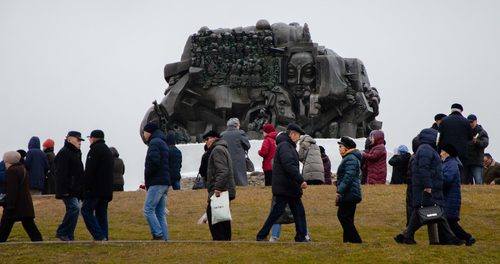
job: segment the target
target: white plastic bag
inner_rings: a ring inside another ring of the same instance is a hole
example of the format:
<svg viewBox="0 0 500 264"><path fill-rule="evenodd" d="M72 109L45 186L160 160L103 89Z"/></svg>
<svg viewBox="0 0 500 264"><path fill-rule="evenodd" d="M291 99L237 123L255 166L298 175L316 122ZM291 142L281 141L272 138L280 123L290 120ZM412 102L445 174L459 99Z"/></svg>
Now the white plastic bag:
<svg viewBox="0 0 500 264"><path fill-rule="evenodd" d="M221 222L226 221L230 221L232 220L229 205L229 198L228 193L229 192L225 191L221 193L219 197L212 195L210 199L211 201L211 207L212 221L212 225Z"/></svg>

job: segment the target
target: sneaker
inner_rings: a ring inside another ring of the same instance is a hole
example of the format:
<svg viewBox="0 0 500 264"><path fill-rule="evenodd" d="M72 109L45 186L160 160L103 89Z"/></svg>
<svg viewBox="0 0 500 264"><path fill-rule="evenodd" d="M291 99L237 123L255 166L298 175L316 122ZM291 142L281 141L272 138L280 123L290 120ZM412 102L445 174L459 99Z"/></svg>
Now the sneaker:
<svg viewBox="0 0 500 264"><path fill-rule="evenodd" d="M311 239L309 234L308 233L305 237L305 238L308 242L312 242L312 239Z"/></svg>
<svg viewBox="0 0 500 264"><path fill-rule="evenodd" d="M279 237L271 236L269 240L269 242L277 242L281 239Z"/></svg>
<svg viewBox="0 0 500 264"><path fill-rule="evenodd" d="M70 241L70 238L67 236L62 235L58 234L56 234L56 238L60 239L62 241Z"/></svg>
<svg viewBox="0 0 500 264"><path fill-rule="evenodd" d="M472 237L468 239L465 244L467 246L472 246L476 241L477 240L473 237Z"/></svg>

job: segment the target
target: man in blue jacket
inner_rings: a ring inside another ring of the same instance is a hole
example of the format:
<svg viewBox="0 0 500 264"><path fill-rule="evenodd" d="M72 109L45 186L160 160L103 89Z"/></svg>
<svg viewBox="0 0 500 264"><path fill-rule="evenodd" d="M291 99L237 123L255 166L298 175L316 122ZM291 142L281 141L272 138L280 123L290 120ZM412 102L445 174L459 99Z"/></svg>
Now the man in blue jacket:
<svg viewBox="0 0 500 264"><path fill-rule="evenodd" d="M270 230L285 210L286 204L288 204L292 212L295 222L296 231L295 242L309 242L306 238L307 232L307 228L305 212L301 199L303 189L307 188L307 184L304 180L299 169L299 158L296 149L296 145L300 138L305 133L300 126L292 123L288 125L286 133L282 133L278 136L276 141L277 145L276 152L274 158L272 181L272 192L276 199L276 202L263 226L256 236L256 241L266 241Z"/></svg>
<svg viewBox="0 0 500 264"><path fill-rule="evenodd" d="M147 192L144 208L144 214L149 225L153 240L168 240L168 227L166 217L166 202L168 189L171 184L169 172L169 157L165 134L160 129L158 125L154 123L149 123L145 125L143 135L148 144L148 148L145 163L145 169L144 173L145 181L145 185Z"/></svg>

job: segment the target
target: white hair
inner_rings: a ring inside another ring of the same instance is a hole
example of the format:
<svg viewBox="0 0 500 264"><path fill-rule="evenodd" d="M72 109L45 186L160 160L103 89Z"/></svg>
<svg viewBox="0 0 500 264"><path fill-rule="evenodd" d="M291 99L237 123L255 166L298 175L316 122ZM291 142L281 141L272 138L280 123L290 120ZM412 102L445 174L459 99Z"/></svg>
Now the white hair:
<svg viewBox="0 0 500 264"><path fill-rule="evenodd" d="M227 126L230 127L235 127L240 126L240 122L238 118L230 118L227 122Z"/></svg>

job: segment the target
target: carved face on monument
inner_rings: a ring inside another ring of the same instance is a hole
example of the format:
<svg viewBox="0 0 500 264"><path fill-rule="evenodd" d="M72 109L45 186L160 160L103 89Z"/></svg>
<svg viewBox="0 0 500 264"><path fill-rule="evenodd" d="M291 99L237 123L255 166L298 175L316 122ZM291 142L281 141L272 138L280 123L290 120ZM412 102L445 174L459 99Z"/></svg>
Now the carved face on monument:
<svg viewBox="0 0 500 264"><path fill-rule="evenodd" d="M301 53L296 53L291 56L288 64L287 75L287 83L290 90L295 96L297 98L302 98L307 97L310 95L313 84L315 80L315 75L314 60L312 54L308 52L299 52Z"/></svg>

